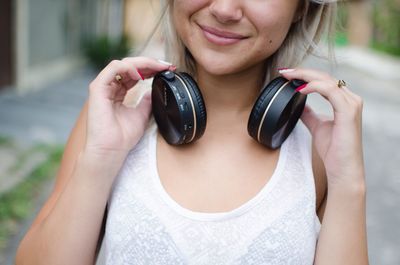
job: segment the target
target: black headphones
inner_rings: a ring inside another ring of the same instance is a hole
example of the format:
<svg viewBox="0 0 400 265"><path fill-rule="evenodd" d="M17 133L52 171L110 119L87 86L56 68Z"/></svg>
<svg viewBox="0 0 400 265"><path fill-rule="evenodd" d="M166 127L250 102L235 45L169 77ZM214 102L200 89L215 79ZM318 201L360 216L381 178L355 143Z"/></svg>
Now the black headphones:
<svg viewBox="0 0 400 265"><path fill-rule="evenodd" d="M152 109L154 117L161 134L168 143L174 145L179 145L192 142L200 138L204 133L206 126L207 117L205 105L199 88L194 80L189 74L182 72L163 71L159 73L154 77L152 85ZM295 126L304 108L306 100L306 95L296 92L295 89L305 83L304 81L295 79L289 81L282 77L278 77L273 80L262 90L253 107L249 118L247 127L249 135L260 143L272 149L279 148L289 135Z"/></svg>

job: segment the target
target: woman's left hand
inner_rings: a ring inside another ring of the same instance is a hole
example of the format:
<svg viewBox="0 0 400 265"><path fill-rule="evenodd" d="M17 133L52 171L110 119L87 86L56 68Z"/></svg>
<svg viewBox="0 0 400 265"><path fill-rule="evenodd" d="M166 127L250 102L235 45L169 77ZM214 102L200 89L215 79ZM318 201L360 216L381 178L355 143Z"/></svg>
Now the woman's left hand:
<svg viewBox="0 0 400 265"><path fill-rule="evenodd" d="M359 187L365 183L362 141L362 114L363 102L360 96L353 93L346 86L338 87L338 80L326 73L310 69L295 69L292 71L280 71L281 75L288 79L302 79L308 84L298 92L304 94L308 94L316 92L323 96L332 106L334 115L333 120L316 114L308 105L306 107L301 118L312 134L315 146L324 164L327 176L328 186L336 185L343 186Z"/></svg>

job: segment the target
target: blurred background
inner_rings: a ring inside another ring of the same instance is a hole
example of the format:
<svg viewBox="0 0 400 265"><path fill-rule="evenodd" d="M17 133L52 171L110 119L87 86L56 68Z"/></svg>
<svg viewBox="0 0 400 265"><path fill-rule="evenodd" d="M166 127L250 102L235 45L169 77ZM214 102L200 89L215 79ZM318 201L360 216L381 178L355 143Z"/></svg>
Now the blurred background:
<svg viewBox="0 0 400 265"><path fill-rule="evenodd" d="M160 7L157 0L1 0L0 5L0 141L0 264L13 264L16 247L53 187L54 179L68 135L87 96L87 87L98 71L113 58L120 59L140 50L156 23ZM398 151L400 147L400 0L339 1L338 29L334 36L337 65L312 55L304 62L304 66L323 70L340 79L346 80L349 88L364 98L363 124L364 128L363 136L367 184L367 222L370 263L383 265L400 264L400 155ZM163 41L157 32L143 54L156 58L163 58ZM308 101L319 113L330 113L330 108L321 97L312 95Z"/></svg>

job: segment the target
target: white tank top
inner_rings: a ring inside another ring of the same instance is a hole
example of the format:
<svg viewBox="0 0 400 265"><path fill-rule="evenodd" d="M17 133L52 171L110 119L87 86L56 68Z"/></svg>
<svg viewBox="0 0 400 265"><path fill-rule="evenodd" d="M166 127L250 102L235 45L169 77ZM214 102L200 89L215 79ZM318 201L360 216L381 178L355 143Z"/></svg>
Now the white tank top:
<svg viewBox="0 0 400 265"><path fill-rule="evenodd" d="M311 146L309 133L300 120L296 127L281 148L276 168L270 179L256 196L232 211L215 213L196 212L180 206L166 191L160 181L156 164L156 144L157 128L155 124L150 126L140 141L129 154L115 181L109 201L109 207L105 233L97 263L114 265L125 264L290 264L313 264L316 244L321 225L317 216L315 206L316 198L315 187L311 164Z"/></svg>

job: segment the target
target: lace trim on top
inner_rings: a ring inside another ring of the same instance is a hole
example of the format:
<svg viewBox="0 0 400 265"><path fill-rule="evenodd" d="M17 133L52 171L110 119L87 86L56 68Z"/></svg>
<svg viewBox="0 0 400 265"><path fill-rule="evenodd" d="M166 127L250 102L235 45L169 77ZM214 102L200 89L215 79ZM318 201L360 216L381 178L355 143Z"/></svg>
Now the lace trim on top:
<svg viewBox="0 0 400 265"><path fill-rule="evenodd" d="M148 137L149 151L149 168L151 172L151 177L164 202L177 213L183 216L194 220L203 221L220 221L233 218L243 214L249 211L261 201L263 197L267 195L273 188L281 174L287 159L287 146L290 144L291 136L283 143L280 149L278 161L271 177L259 192L252 198L240 206L228 212L212 212L214 213L192 211L192 210L185 208L175 201L168 193L163 186L158 173L156 157L157 145L157 127L153 126L151 129L150 136Z"/></svg>

